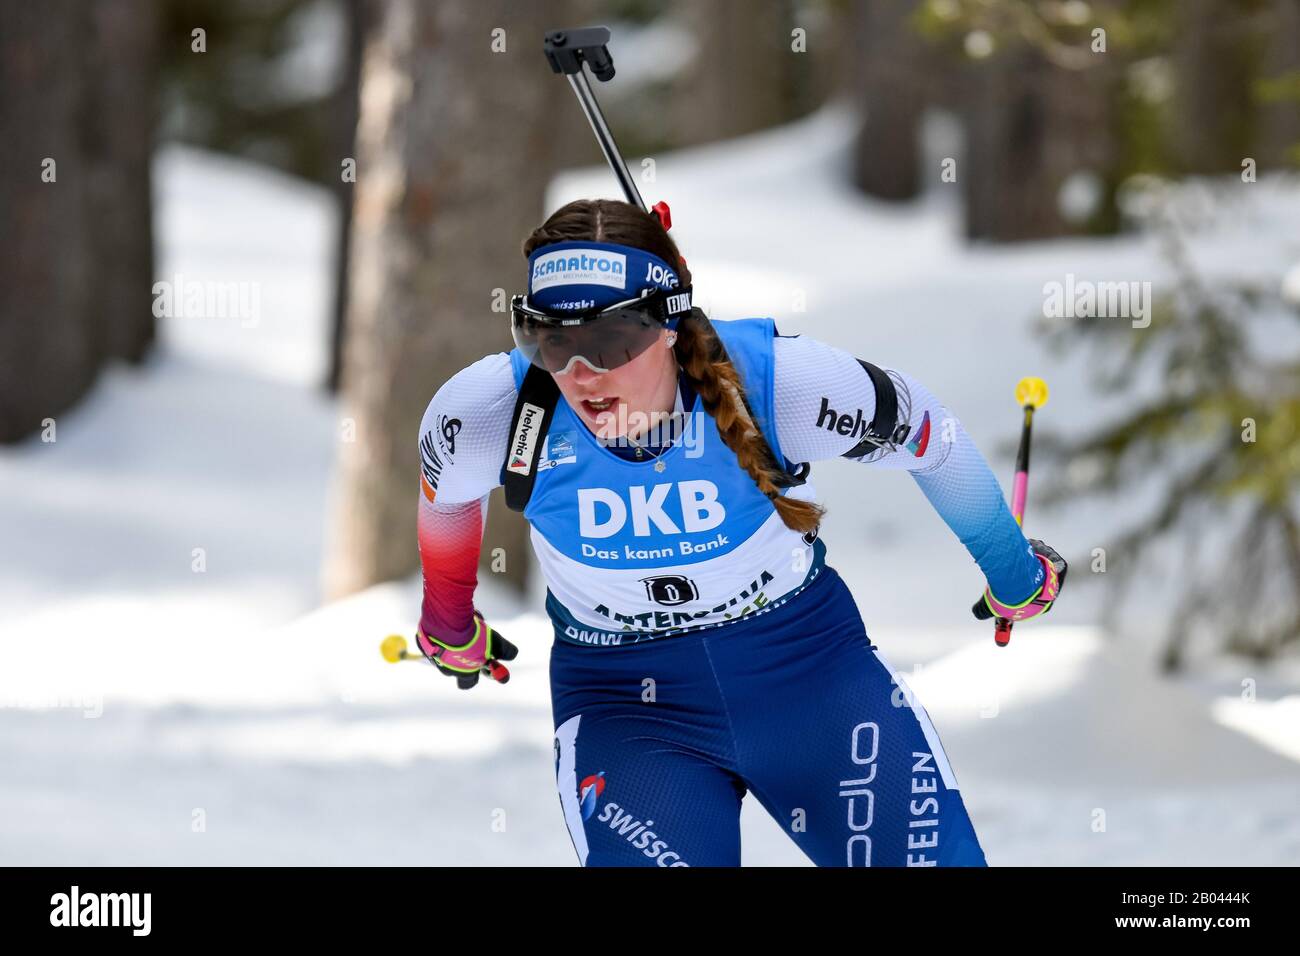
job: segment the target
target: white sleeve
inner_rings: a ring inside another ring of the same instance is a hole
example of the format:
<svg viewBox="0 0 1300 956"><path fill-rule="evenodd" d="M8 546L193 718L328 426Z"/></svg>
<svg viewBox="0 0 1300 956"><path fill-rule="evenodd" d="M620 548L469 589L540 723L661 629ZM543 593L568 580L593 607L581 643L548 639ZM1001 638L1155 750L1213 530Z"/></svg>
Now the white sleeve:
<svg viewBox="0 0 1300 956"><path fill-rule="evenodd" d="M774 379L776 431L782 454L793 463L820 461L840 457L860 443L870 425L876 406L875 384L855 356L843 350L807 336L775 337L774 342ZM906 373L881 367L896 387L898 422L908 424L901 443L869 448L857 461L919 472L940 466L951 448L950 434L955 423L953 416L926 388Z"/></svg>
<svg viewBox="0 0 1300 956"><path fill-rule="evenodd" d="M498 353L484 358L457 373L439 389L426 408L420 428L421 485L426 500L449 504L479 500L498 485L517 393L508 353Z"/></svg>
<svg viewBox="0 0 1300 956"><path fill-rule="evenodd" d="M869 449L854 461L908 470L924 495L981 568L992 591L1012 604L1026 600L1042 585L1044 570L1007 505L998 481L958 419L915 379L896 370L883 369L896 387L898 411L896 441ZM803 336L775 339L776 429L782 453L792 462L814 461L843 455L859 443L875 411L875 388L869 376L853 355Z"/></svg>

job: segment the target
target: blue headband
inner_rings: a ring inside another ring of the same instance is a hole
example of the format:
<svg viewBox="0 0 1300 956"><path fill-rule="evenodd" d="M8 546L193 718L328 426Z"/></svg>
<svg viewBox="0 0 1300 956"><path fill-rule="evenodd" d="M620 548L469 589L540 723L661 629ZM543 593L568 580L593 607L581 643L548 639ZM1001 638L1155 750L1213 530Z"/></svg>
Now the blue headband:
<svg viewBox="0 0 1300 956"><path fill-rule="evenodd" d="M528 298L534 308L548 312L582 311L602 308L617 302L637 297L645 289L676 289L680 284L675 271L659 257L642 249L614 243L581 241L566 241L538 247L529 258Z"/></svg>

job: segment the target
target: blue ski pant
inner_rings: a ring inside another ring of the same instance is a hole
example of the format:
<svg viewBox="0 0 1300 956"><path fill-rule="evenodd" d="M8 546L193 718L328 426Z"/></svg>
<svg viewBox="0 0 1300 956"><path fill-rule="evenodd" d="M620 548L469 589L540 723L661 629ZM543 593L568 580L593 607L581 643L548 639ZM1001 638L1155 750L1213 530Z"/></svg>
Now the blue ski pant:
<svg viewBox="0 0 1300 956"><path fill-rule="evenodd" d="M582 646L557 638L550 660L557 786L564 818L582 866L735 866L740 864L740 802L749 791L813 862L820 866L985 866L985 859L942 745L926 711L875 650L846 584L826 566L804 591L779 607L720 626L628 645Z"/></svg>

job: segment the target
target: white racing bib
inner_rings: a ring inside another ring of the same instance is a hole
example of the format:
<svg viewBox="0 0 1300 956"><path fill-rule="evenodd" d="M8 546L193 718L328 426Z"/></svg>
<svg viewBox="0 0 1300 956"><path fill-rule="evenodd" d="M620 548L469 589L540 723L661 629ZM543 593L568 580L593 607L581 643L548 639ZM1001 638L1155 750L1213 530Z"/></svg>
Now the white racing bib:
<svg viewBox="0 0 1300 956"><path fill-rule="evenodd" d="M680 440L656 459L628 462L602 445L561 398L549 429L530 501L524 513L532 526L532 542L553 599L548 605L566 637L585 643L610 643L605 634L673 631L718 624L761 610L803 585L815 567L813 539L785 526L773 506L740 465L697 398L689 431L691 441ZM741 370L752 407L770 422L772 324L769 319L715 323L736 365ZM814 497L810 484L786 492L802 499ZM522 357L512 355L517 377L523 378ZM765 427L769 442L776 446L773 430Z"/></svg>

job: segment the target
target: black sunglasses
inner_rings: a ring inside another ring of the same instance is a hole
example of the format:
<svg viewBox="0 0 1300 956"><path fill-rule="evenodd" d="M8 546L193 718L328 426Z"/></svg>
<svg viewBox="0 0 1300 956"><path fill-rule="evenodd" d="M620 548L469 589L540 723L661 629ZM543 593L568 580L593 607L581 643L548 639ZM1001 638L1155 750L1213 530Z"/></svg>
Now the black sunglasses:
<svg viewBox="0 0 1300 956"><path fill-rule="evenodd" d="M596 372L607 372L630 362L657 340L661 330L672 318L691 312L691 288L686 287L674 290L657 289L601 309L559 314L541 311L531 306L522 294L511 298L511 331L516 345L529 362L553 374L568 372L579 358Z"/></svg>

